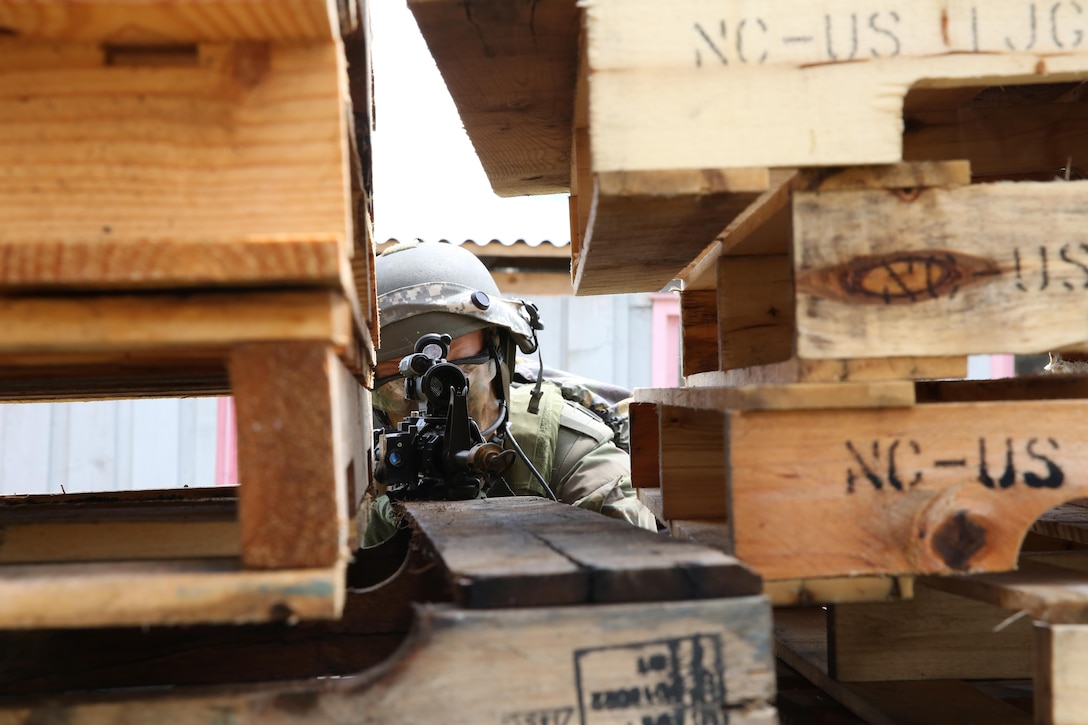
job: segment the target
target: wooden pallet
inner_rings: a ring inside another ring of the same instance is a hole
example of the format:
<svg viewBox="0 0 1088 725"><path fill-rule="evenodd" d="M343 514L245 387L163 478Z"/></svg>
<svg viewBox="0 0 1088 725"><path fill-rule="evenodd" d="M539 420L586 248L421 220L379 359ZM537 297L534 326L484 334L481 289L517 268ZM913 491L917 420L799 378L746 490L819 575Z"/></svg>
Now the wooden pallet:
<svg viewBox="0 0 1088 725"><path fill-rule="evenodd" d="M364 717L382 721L472 722L535 721L625 722L629 720L774 723L770 605L759 593L759 578L733 558L712 549L671 540L586 511L539 499L514 498L471 502L407 504L414 532L364 553L357 572L365 577L348 592L344 619L334 623L274 624L248 628L227 627L1 632L0 722L18 722L39 712L63 713L73 723L133 718L177 722L217 715L235 722L340 722ZM106 697L86 689L144 686L132 695L116 689ZM34 696L33 704L22 703L12 695ZM163 682L172 685L171 692L155 691Z"/></svg>

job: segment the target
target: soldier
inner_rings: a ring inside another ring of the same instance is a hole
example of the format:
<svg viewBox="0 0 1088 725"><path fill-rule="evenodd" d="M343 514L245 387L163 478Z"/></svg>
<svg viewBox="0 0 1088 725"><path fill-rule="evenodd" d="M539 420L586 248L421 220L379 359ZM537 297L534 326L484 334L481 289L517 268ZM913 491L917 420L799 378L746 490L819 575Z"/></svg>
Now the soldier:
<svg viewBox="0 0 1088 725"><path fill-rule="evenodd" d="M447 358L461 367L469 381L469 411L484 437L508 449L520 446L543 481L520 459L503 476L504 486L492 486L488 495L526 495L554 497L558 501L599 512L656 532L657 519L638 499L631 485L629 456L613 443L613 430L597 415L565 397L559 385L546 381L518 385L513 378L517 350L529 355L537 349L536 330L542 329L534 304L503 297L485 266L470 252L448 243L403 243L385 251L376 261L377 296L381 328L373 400L376 423L389 429L408 416L414 404L404 398L403 378L397 373L400 359L411 353L418 338L428 333L445 333L453 338ZM396 521L389 501L384 495L372 503L364 539L366 547L381 542L396 532Z"/></svg>

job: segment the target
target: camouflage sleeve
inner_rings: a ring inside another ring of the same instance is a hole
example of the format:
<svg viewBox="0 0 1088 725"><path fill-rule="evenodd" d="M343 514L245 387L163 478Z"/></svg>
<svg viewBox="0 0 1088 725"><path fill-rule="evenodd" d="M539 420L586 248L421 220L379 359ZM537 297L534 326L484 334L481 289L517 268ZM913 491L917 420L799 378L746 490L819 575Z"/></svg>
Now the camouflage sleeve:
<svg viewBox="0 0 1088 725"><path fill-rule="evenodd" d="M627 521L632 524L653 531L659 530L656 517L638 498L631 482L629 455L612 443L610 432L595 436L581 430L564 427L560 429L553 478L555 492L560 501Z"/></svg>
<svg viewBox="0 0 1088 725"><path fill-rule="evenodd" d="M363 547L375 546L389 538L398 530L400 522L399 518L393 510L391 500L384 495L375 499L371 504L368 512L366 529L363 538Z"/></svg>

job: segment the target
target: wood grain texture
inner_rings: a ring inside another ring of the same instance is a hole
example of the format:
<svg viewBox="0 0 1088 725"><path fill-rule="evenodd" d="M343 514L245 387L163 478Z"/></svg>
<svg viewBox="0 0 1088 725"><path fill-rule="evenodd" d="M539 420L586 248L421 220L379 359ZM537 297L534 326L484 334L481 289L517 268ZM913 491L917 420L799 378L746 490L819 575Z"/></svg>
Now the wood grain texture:
<svg viewBox="0 0 1088 725"><path fill-rule="evenodd" d="M1082 400L1030 402L953 403L878 410L726 412L729 491L737 555L770 580L820 576L999 571L1014 569L1021 540L1036 519L1055 505L1082 496L1087 482L1079 473L1088 450L1072 432L1086 409Z"/></svg>
<svg viewBox="0 0 1088 725"><path fill-rule="evenodd" d="M1032 622L1026 617L995 631L1008 617L1008 612L992 605L918 586L911 600L868 604L838 604L829 609L829 675L842 682L953 679L1022 679L1032 677Z"/></svg>
<svg viewBox="0 0 1088 725"><path fill-rule="evenodd" d="M324 0L274 0L257 5L243 0L198 0L187 2L155 0L134 3L115 0L74 0L62 3L21 2L6 3L0 10L0 26L9 34L23 38L69 42L101 42L134 45L163 45L173 43L236 40L329 40L340 33L340 24L336 6Z"/></svg>
<svg viewBox="0 0 1088 725"><path fill-rule="evenodd" d="M652 402L631 402L628 407L631 427L630 438L630 453L632 477L632 484L637 488L656 488L661 486L660 461L660 439L658 407Z"/></svg>
<svg viewBox="0 0 1088 725"><path fill-rule="evenodd" d="M5 629L163 625L214 622L240 623L279 620L288 617L327 619L337 617L344 603L343 565L322 569L259 572L243 570L236 559L178 560L149 563L116 562L100 563L11 565L3 567L0 582L0 625Z"/></svg>
<svg viewBox="0 0 1088 725"><path fill-rule="evenodd" d="M573 272L573 284L577 295L660 291L715 240L716 236L769 185L767 169L743 169L728 171L712 169L697 171L668 170L649 173L597 174L586 231Z"/></svg>
<svg viewBox="0 0 1088 725"><path fill-rule="evenodd" d="M1025 558L1020 563L1018 570L959 577L931 577L923 580L927 586L992 604L1012 612L1025 612L1036 620L1057 624L1080 624L1088 622L1088 573Z"/></svg>
<svg viewBox="0 0 1088 725"><path fill-rule="evenodd" d="M1083 221L1088 209L1083 200L1088 181L988 184L943 190L929 189L906 195L876 191L795 194L794 206L798 355L805 358L959 355L979 353L1036 353L1081 344L1088 338L1083 323L1088 276L1088 245Z"/></svg>
<svg viewBox="0 0 1088 725"><path fill-rule="evenodd" d="M348 278L352 235L344 63L339 43L227 43L186 46L163 62L152 52L121 64L98 44L44 45L15 40L0 45L0 164L7 170L0 182L0 286L25 288L70 286L79 288L307 283L340 286ZM165 2L144 6L179 7Z"/></svg>
<svg viewBox="0 0 1088 725"><path fill-rule="evenodd" d="M327 342L342 351L352 339L353 322L350 307L342 296L332 291L301 291L297 292L214 293L125 295L0 297L0 324L3 328L0 351L5 354L57 354L60 360L75 353L155 351L222 350L231 345L260 341L301 339Z"/></svg>
<svg viewBox="0 0 1088 725"><path fill-rule="evenodd" d="M339 414L352 390L344 388L340 362L328 346L320 343L288 342L241 345L231 349L230 373L236 408L238 434L239 516L242 540L242 557L247 567L264 569L323 567L338 565L347 558L348 514L345 446L351 437ZM355 440L352 449L364 450L368 441Z"/></svg>
<svg viewBox="0 0 1088 725"><path fill-rule="evenodd" d="M872 576L834 577L769 581L765 583L764 592L776 607L789 607L864 602L891 602L911 599L914 595L914 582L912 577Z"/></svg>
<svg viewBox="0 0 1088 725"><path fill-rule="evenodd" d="M187 693L141 693L108 701L71 697L37 704L69 722L91 725L129 720L194 724L225 717L236 723L299 723L355 721L362 717L387 722L495 722L524 720L531 713L550 713L555 717L640 722L644 716L656 720L678 712L688 721L697 717L705 721L728 713L729 723L769 725L777 720L773 706L774 676L769 605L761 597L742 597L731 600L472 612L446 606L420 606L416 628L401 651L388 663L356 677ZM478 683L507 681L511 672L533 670L534 686L512 696L479 696ZM11 703L0 710L0 723L22 722L38 709ZM637 700L608 699L607 692L638 692ZM433 697L435 683L442 683L444 696ZM675 694L657 699L658 687ZM655 670L650 662L673 670Z"/></svg>
<svg viewBox="0 0 1088 725"><path fill-rule="evenodd" d="M719 297L718 309L720 370L729 370L785 361L793 355L795 330L794 284L789 254L754 256L728 256L719 260L717 286Z"/></svg>
<svg viewBox="0 0 1088 725"><path fill-rule="evenodd" d="M686 376L705 371L715 371L720 369L718 335L718 298L716 290L688 290L680 293L681 356L682 372Z"/></svg>
<svg viewBox="0 0 1088 725"><path fill-rule="evenodd" d="M699 373L687 377L687 385L695 387L770 385L794 383L816 383L938 379L943 378L964 378L967 374L967 357L903 357L826 360L813 360L794 357L784 362L726 371Z"/></svg>
<svg viewBox="0 0 1088 725"><path fill-rule="evenodd" d="M590 108L595 170L725 167L782 167L896 163L903 160L903 100L912 88L1007 85L1075 80L1088 71L1085 45L1071 46L1080 23L1075 13L1032 14L1014 0L996 0L980 6L967 0L926 0L899 7L871 1L837 11L818 5L802 7L782 5L755 10L738 0L717 4L712 12L698 0L664 4L649 1L604 0L586 9L586 26L590 79Z"/></svg>
<svg viewBox="0 0 1088 725"><path fill-rule="evenodd" d="M863 407L881 408L910 406L915 403L914 384L909 381L880 381L868 383L800 383L788 385L771 385L732 387L638 388L634 392L634 401L707 410L782 410L856 408Z"/></svg>
<svg viewBox="0 0 1088 725"><path fill-rule="evenodd" d="M1085 686L1085 670L1088 666L1088 629L1083 625L1041 624L1035 627L1035 647L1036 659L1034 701L1034 721L1042 725L1084 722L1084 713L1088 711L1088 690Z"/></svg>
<svg viewBox="0 0 1088 725"><path fill-rule="evenodd" d="M868 723L876 725L897 725L904 722L940 725L957 725L964 722L975 721L1005 725L1026 725L1031 722L1031 717L1017 708L991 697L967 683L958 681L932 681L865 683L840 683L827 675L826 613L820 609L800 609L796 610L777 610L775 614L775 635L777 643L776 654L806 678Z"/></svg>
<svg viewBox="0 0 1088 725"><path fill-rule="evenodd" d="M721 519L730 517L725 481L727 457L727 441L724 433L723 411L716 409L702 409L672 405L660 405L661 483L664 516L666 520L683 519Z"/></svg>
<svg viewBox="0 0 1088 725"><path fill-rule="evenodd" d="M458 502L423 502L403 504L415 528L428 540L448 571L456 602L471 608L652 601L738 596L759 593L760 578L733 557L705 547L674 540L586 510L537 498L517 497Z"/></svg>
<svg viewBox="0 0 1088 725"><path fill-rule="evenodd" d="M501 196L568 192L570 184L571 132L579 27L578 9L571 0L547 0L531 3L510 3L499 0L477 0L467 6L458 0L413 0L408 3L454 101L465 128L495 192Z"/></svg>

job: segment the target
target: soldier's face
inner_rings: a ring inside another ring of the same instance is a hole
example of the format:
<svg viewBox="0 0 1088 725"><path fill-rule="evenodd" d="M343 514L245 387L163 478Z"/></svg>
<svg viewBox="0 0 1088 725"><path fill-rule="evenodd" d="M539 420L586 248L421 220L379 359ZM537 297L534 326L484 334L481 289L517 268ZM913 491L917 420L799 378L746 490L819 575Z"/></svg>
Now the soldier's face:
<svg viewBox="0 0 1088 725"><path fill-rule="evenodd" d="M469 380L469 412L481 430L486 430L497 422L500 414L500 405L493 392L491 382L497 373L495 361L490 358L479 362L475 361L486 352L484 334L481 329L452 340L448 360L459 365ZM404 396L404 378L396 377L373 390L373 404L387 415L392 426L397 425L419 406L419 402L407 400ZM375 380L397 375L400 361L395 359L378 364L375 373Z"/></svg>

